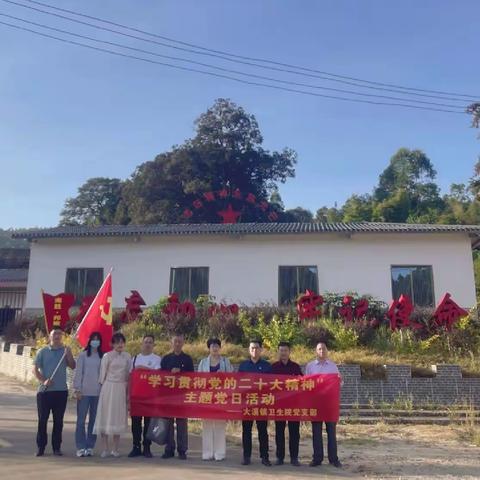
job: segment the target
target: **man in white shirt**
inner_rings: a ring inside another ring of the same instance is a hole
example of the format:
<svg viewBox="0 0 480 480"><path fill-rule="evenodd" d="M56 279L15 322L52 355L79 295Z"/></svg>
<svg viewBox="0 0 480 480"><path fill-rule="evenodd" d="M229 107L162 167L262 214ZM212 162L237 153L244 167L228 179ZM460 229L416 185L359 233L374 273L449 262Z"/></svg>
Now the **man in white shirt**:
<svg viewBox="0 0 480 480"><path fill-rule="evenodd" d="M150 448L151 442L146 436L150 421L150 417L143 417L143 452L141 447L142 433L142 417L133 416L131 417L132 423L133 447L128 456L129 458L140 456L142 455L147 458L151 458L152 454ZM133 357L132 360L131 370L135 369L156 370L161 368L161 357L153 353L154 343L154 335L146 334L142 340L141 353Z"/></svg>

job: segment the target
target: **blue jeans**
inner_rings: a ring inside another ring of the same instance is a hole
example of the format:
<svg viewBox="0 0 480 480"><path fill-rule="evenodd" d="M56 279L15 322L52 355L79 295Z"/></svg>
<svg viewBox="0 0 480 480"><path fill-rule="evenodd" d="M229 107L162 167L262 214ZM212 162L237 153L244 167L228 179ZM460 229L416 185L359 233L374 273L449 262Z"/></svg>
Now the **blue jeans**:
<svg viewBox="0 0 480 480"><path fill-rule="evenodd" d="M93 434L93 429L95 421L99 396L83 396L77 403L77 419L75 436L76 446L77 450L90 448L94 448L96 440L96 435ZM89 417L87 433L85 431L85 425L87 413L89 414Z"/></svg>

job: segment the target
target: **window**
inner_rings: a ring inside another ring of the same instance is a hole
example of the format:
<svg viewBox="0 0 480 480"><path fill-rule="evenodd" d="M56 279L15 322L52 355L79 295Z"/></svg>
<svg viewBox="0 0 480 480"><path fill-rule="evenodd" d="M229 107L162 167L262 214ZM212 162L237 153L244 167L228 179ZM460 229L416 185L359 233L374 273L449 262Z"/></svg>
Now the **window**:
<svg viewBox="0 0 480 480"><path fill-rule="evenodd" d="M431 266L391 266L392 292L393 299L398 299L403 294L408 295L415 306L423 306L434 307L433 273Z"/></svg>
<svg viewBox="0 0 480 480"><path fill-rule="evenodd" d="M279 304L285 304L294 302L299 294L303 293L308 289L318 293L318 274L316 266L279 266Z"/></svg>
<svg viewBox="0 0 480 480"><path fill-rule="evenodd" d="M170 273L170 293L177 293L180 301L188 300L194 302L196 301L199 295L208 294L209 286L209 267L182 267L180 268L171 268Z"/></svg>
<svg viewBox="0 0 480 480"><path fill-rule="evenodd" d="M75 295L75 305L80 305L82 300L85 296L96 295L103 282L103 268L68 268L66 272L65 291L67 293L71 293Z"/></svg>

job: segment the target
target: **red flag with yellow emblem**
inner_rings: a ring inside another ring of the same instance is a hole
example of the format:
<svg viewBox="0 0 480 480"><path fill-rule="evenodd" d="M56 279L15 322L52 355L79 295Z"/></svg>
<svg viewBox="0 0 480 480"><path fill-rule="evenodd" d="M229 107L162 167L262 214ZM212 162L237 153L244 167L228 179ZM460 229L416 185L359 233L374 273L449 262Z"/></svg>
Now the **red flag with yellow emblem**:
<svg viewBox="0 0 480 480"><path fill-rule="evenodd" d="M77 339L82 346L86 348L90 336L92 332L99 332L102 338L102 351L106 352L112 349L110 343L113 332L112 293L112 280L110 272L105 279L96 296L90 306L77 330Z"/></svg>

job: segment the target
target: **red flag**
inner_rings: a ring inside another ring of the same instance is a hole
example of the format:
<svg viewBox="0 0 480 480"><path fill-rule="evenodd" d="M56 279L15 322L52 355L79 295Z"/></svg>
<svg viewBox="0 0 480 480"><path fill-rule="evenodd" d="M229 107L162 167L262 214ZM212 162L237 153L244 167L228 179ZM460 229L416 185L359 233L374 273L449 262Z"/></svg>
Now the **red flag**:
<svg viewBox="0 0 480 480"><path fill-rule="evenodd" d="M66 325L69 320L69 308L73 305L75 298L73 294L61 293L54 296L43 292L42 289L42 295L44 307L44 312L46 329L48 334L54 327L58 327L64 330Z"/></svg>
<svg viewBox="0 0 480 480"><path fill-rule="evenodd" d="M89 309L85 315L77 331L76 335L79 342L83 347L87 346L89 338L92 332L99 332L102 338L102 350L105 352L111 350L110 340L113 334L113 325L112 321L113 317L112 304L112 284L111 273L109 273L99 290Z"/></svg>

